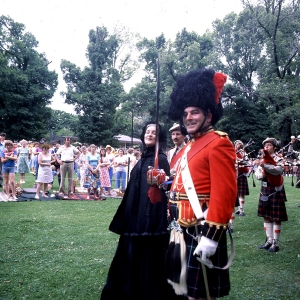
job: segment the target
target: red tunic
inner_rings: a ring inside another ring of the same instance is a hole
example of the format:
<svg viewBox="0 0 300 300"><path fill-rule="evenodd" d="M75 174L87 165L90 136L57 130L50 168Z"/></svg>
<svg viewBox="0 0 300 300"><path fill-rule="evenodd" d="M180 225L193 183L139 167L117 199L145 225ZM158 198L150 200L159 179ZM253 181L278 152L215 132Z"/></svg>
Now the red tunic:
<svg viewBox="0 0 300 300"><path fill-rule="evenodd" d="M187 147L191 142L191 148L188 153L188 160L189 168L197 194L210 194L208 215L207 216L206 222L216 225L226 225L230 220L236 199L237 187L235 163L236 157L235 149L229 139L225 136L221 136L214 132L209 132L208 135L217 135L217 138L210 142L205 146L203 146L204 136L197 137L195 141L191 140L186 146ZM180 170L180 166L177 167L178 179L176 185L176 177L173 182L171 190L182 193L186 193L182 181ZM196 148L200 148L204 147L199 152ZM185 149L183 149L183 154Z"/></svg>

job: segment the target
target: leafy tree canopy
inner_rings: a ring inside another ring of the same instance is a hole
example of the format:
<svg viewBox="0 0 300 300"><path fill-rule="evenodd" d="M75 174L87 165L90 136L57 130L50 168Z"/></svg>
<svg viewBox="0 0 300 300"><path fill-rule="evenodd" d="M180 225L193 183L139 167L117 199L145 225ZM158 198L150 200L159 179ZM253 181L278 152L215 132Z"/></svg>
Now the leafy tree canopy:
<svg viewBox="0 0 300 300"><path fill-rule="evenodd" d="M51 116L51 109L46 106L50 104L57 86L57 74L53 71L48 70L47 65L49 64L44 53L38 53L35 49L38 45L37 39L30 33L25 31L25 25L15 22L10 18L2 15L0 18L0 100L1 130L7 133L8 138L16 140L23 138L30 139L39 139L46 134L47 130L46 122Z"/></svg>

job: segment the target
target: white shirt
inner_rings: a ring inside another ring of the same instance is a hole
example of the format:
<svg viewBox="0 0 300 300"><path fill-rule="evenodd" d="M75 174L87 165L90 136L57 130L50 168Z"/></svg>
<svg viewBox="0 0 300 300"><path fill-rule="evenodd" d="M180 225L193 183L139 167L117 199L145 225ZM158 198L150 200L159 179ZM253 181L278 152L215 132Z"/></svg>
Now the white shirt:
<svg viewBox="0 0 300 300"><path fill-rule="evenodd" d="M67 147L64 145L58 149L56 153L57 155L61 154L61 161L65 161L70 162L74 161L74 155L78 154L79 150L76 148L70 145L71 146Z"/></svg>
<svg viewBox="0 0 300 300"><path fill-rule="evenodd" d="M177 154L186 144L185 142L183 143L179 146L176 146L170 150L169 151L167 157L167 159L170 165L170 163L174 155L174 153L178 147L178 149Z"/></svg>

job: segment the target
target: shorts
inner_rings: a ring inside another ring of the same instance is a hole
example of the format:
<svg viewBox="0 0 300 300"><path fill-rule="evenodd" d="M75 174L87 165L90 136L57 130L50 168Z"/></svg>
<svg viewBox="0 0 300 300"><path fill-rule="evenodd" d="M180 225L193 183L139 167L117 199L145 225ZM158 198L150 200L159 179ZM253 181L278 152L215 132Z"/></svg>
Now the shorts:
<svg viewBox="0 0 300 300"><path fill-rule="evenodd" d="M8 167L3 165L2 168L2 174L6 174L15 173L15 167Z"/></svg>

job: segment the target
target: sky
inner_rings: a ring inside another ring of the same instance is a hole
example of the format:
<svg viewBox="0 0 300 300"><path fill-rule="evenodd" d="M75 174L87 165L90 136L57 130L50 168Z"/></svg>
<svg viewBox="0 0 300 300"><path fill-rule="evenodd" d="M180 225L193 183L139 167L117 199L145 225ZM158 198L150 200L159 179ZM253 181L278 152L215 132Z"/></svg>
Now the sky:
<svg viewBox="0 0 300 300"><path fill-rule="evenodd" d="M153 39L163 33L167 39L174 40L178 32L185 28L189 31L194 31L201 35L208 29L211 29L212 22L217 19L222 19L229 13L233 11L239 13L243 8L240 0L142 0L87 0L83 1L73 0L0 0L0 15L10 16L14 21L24 24L27 31L32 33L39 42L38 52L45 52L47 59L52 62L48 65L48 70L55 70L58 74L59 83L50 108L62 110L69 113L74 113L73 106L64 103L64 99L60 95L60 91L67 91L60 69L61 60L65 59L82 68L88 65L85 55L88 42L88 34L90 29L94 29L98 26L105 26L111 34L113 26L120 25L124 26L134 33L139 33L142 37ZM127 90L133 86L140 78L136 76L126 85Z"/></svg>

